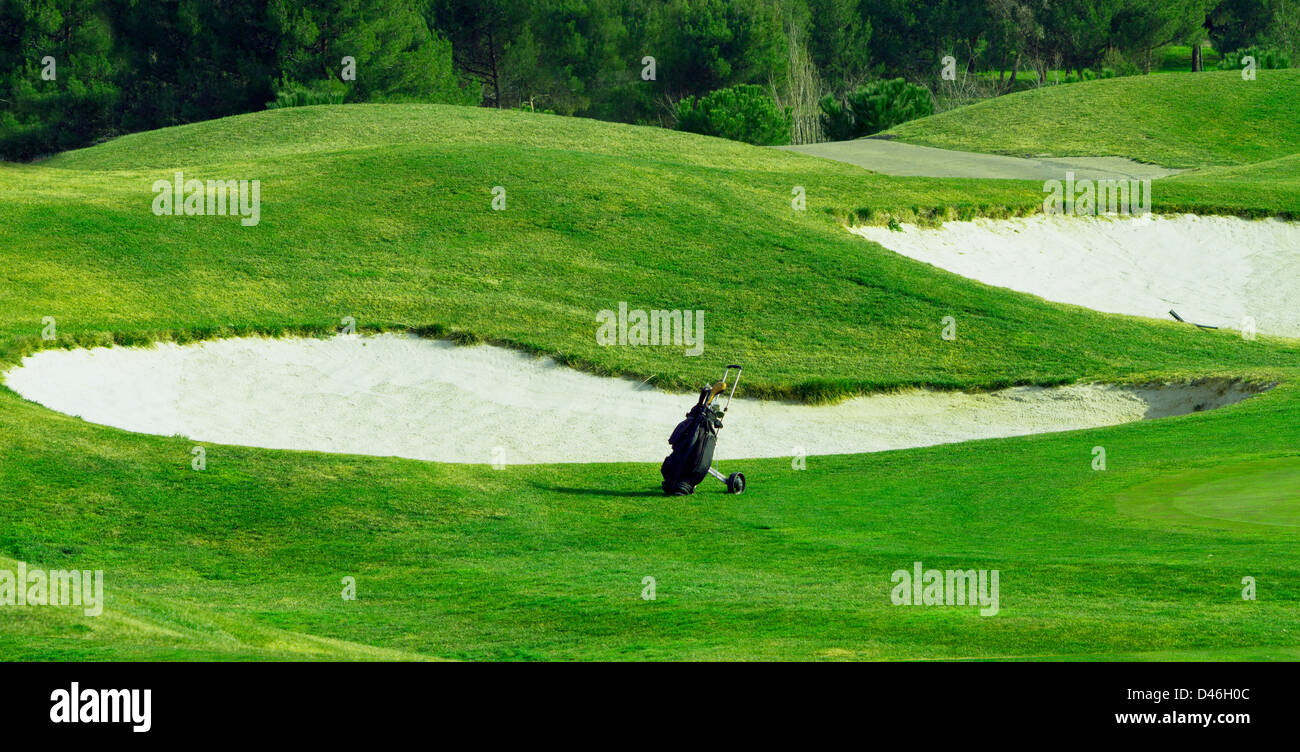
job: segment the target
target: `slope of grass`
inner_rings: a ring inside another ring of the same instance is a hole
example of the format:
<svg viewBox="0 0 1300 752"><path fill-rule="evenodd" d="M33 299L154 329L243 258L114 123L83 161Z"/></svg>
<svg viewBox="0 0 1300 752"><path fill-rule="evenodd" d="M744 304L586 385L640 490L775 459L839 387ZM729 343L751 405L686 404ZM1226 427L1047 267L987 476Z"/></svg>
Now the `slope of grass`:
<svg viewBox="0 0 1300 752"><path fill-rule="evenodd" d="M232 217L156 217L150 211L152 181L171 178L171 168L125 170L93 149L50 161L49 166L0 170L0 183L17 197L5 206L0 241L10 295L0 313L0 331L26 336L9 354L34 345L44 316L54 317L67 341L102 342L113 336L198 336L224 331L328 330L350 315L363 327L434 327L555 354L597 372L628 375L681 389L711 375L720 359L764 363L748 384L752 394L821 398L910 385L974 388L1092 378L1131 379L1264 370L1292 364L1297 346L1246 344L1230 334L1102 315L997 290L897 256L845 232L836 219L846 207L972 206L971 196L1032 212L1041 200L1040 186L1010 181L907 180L721 140L588 121L450 107L373 106L281 110L146 134L97 147L117 161L129 146L145 160L222 160L187 171L186 177L260 179L261 222L244 228ZM705 358L684 357L679 349L600 347L595 340L596 313L622 303L632 308L705 310ZM938 336L945 316L958 316L963 335L951 343ZM506 210L491 210L494 185L506 189ZM791 209L795 185L807 193L807 211ZM319 132L322 140L314 149L293 144ZM261 143L265 146L225 149L226 144Z"/></svg>
<svg viewBox="0 0 1300 752"><path fill-rule="evenodd" d="M709 138L657 127L637 126L510 110L491 111L473 107L410 104L396 105L363 105L303 107L260 112L128 135L93 147L65 152L43 162L41 166L83 170L129 170L241 163L315 154L398 146L449 149L459 146L488 150L497 148L554 149L667 163L726 168L743 164L747 170L763 171L790 167L790 156L719 138Z"/></svg>
<svg viewBox="0 0 1300 752"><path fill-rule="evenodd" d="M1297 455L1296 343L1098 314L979 285L894 255L843 232L847 212L951 208L1032 211L1043 195L1032 182L894 179L792 154L680 134L523 114L439 107L393 106L291 109L138 135L31 166L0 166L0 343L4 364L39 346L43 316L55 317L62 346L255 332L328 332L340 319L512 342L603 372L639 374L679 388L714 375L719 362L745 361L747 392L821 397L915 383L982 388L1006 383L1252 374L1285 382L1271 393L1213 413L1105 429L869 455L812 458L801 472L787 459L734 462L752 484L739 498L707 485L692 499L665 500L655 489L655 465L465 466L208 445L206 471L190 469L192 440L135 435L58 415L0 390L0 556L35 567L104 569L109 604L99 621L60 608L0 609L0 659L203 659L916 658L1168 656L1226 658L1295 656L1300 573L1295 531L1274 525L1216 526L1119 512L1123 492L1171 472ZM601 348L594 343L595 312L622 302L645 308L705 309L706 354L688 359L676 348ZM973 609L893 607L890 574L920 559L927 567L1000 569L1002 613L985 619ZM229 217L153 217L150 184L180 167L191 177L262 180L262 222L248 229ZM1284 188L1243 201L1249 210L1300 211L1283 164L1256 168ZM1178 182L1181 202L1215 202L1223 185L1248 185L1246 171ZM1241 601L1239 580L1249 574L1262 584L1258 602ZM939 338L944 315L960 322L955 343ZM507 210L490 210L494 185L507 187ZM1109 469L1092 471L1093 447L1107 448ZM792 187L806 189L808 211L791 210ZM357 601L341 599L343 577L357 578ZM655 577L657 598L643 601L644 577Z"/></svg>
<svg viewBox="0 0 1300 752"><path fill-rule="evenodd" d="M1222 71L1125 77L1046 87L1000 97L897 126L888 133L906 142L936 147L1022 156L1118 156L1171 167L1193 167L1248 164L1300 153L1300 69L1258 71L1257 80L1244 81L1238 71Z"/></svg>
<svg viewBox="0 0 1300 752"><path fill-rule="evenodd" d="M1249 165L1211 168L1162 179L1153 185L1153 204L1162 211L1225 214L1247 216L1278 216L1294 220L1300 218L1300 212L1282 207L1300 207L1300 154Z"/></svg>
<svg viewBox="0 0 1300 752"><path fill-rule="evenodd" d="M750 477L750 490L736 498L712 483L690 498L667 500L656 491L654 465L486 467L209 446L207 471L190 470L190 441L132 435L47 414L10 396L0 397L1 551L47 568L103 568L110 610L97 620L49 609L0 610L0 655L10 659L428 657L472 659L853 659L1058 657L1181 651L1183 658L1227 658L1295 647L1300 620L1296 530L1269 525L1216 527L1116 514L1117 497L1129 487L1191 468L1297 454L1299 393L1283 388L1240 405L1191 417L1097 430L867 455L809 458L806 470L793 470L788 459L733 461ZM894 607L889 596L892 573L919 561L932 568L999 569L999 614L981 618L974 608ZM1257 578L1258 600L1242 601L1242 577ZM356 578L358 600L341 599L343 577ZM1092 470L1092 448L1108 451L1108 470ZM655 600L642 600L646 576L655 578Z"/></svg>

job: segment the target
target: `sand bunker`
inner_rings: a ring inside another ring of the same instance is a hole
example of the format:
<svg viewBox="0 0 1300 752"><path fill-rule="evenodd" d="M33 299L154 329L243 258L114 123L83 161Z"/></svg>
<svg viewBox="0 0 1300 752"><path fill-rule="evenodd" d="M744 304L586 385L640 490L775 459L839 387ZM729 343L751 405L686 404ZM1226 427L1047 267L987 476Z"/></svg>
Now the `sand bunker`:
<svg viewBox="0 0 1300 752"><path fill-rule="evenodd" d="M904 255L983 282L1105 312L1169 319L1170 308L1187 321L1240 330L1247 316L1253 318L1259 333L1300 338L1300 308L1294 298L1300 287L1300 223L1193 215L1096 218L1039 215L1026 218L945 223L940 229L922 229L906 224L900 232L883 227L858 227L852 231Z"/></svg>
<svg viewBox="0 0 1300 752"><path fill-rule="evenodd" d="M4 375L6 385L27 399L86 420L142 433L185 436L195 441L472 463L659 461L668 453L667 435L694 402L694 396L664 393L628 380L596 377L510 350L487 346L468 347L400 335L322 339L230 339L185 346L41 351ZM913 392L854 399L834 406L813 406L735 399L719 441L719 459L866 452L986 438L1102 426L1214 408L1249 397L1251 391L1235 384L1150 388L1083 385L1054 388L1023 387L984 394ZM701 363L701 381L718 375Z"/></svg>

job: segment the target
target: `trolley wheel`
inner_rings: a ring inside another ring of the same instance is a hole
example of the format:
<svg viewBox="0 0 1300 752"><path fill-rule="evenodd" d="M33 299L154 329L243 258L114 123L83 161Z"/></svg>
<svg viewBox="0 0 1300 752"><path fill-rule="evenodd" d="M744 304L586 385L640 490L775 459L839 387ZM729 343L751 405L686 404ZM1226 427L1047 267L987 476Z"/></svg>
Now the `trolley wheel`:
<svg viewBox="0 0 1300 752"><path fill-rule="evenodd" d="M745 476L741 473L737 472L730 475L727 479L727 488L729 493L739 494L744 492L746 485Z"/></svg>

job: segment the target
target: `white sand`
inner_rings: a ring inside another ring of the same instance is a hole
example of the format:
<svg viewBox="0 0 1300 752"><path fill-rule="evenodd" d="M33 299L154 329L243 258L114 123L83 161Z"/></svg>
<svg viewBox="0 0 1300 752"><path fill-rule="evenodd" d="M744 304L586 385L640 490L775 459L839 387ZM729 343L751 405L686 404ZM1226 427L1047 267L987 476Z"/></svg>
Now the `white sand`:
<svg viewBox="0 0 1300 752"><path fill-rule="evenodd" d="M6 385L29 400L89 421L144 433L185 436L195 441L472 463L659 461L668 453L667 437L695 400L692 395L668 394L626 380L596 377L509 350L487 346L461 347L445 342L395 335L327 339L232 339L185 346L41 351L4 375ZM834 406L820 407L736 399L719 438L718 459L865 452L986 438L1100 426L1218 407L1250 396L1238 386L1184 386L1156 389L1084 385L1059 388L1014 388L990 394L913 392L856 399ZM719 376L702 372L701 381Z"/></svg>
<svg viewBox="0 0 1300 752"><path fill-rule="evenodd" d="M1169 319L1170 308L1190 322L1240 330L1247 315L1254 318L1259 333L1300 338L1300 223L1188 215L1170 217L1086 218L1038 215L1027 218L949 222L936 230L904 225L901 233L884 227L857 227L852 231L898 253L983 282L1105 312Z"/></svg>

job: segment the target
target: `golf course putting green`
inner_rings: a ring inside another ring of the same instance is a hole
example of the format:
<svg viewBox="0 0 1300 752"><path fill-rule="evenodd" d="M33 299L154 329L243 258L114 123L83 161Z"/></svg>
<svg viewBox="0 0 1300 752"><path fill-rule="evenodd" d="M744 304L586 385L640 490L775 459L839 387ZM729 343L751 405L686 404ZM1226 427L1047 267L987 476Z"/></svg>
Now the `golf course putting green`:
<svg viewBox="0 0 1300 752"><path fill-rule="evenodd" d="M631 380L594 376L512 350L485 345L467 346L404 335L385 334L371 337L214 340L193 345L41 351L5 375L5 384L22 396L63 413L136 432L250 446L403 457L446 462L512 464L571 462L659 461L667 452L667 437L695 400L692 395L666 393ZM719 458L800 456L867 452L1103 426L1202 411L1241 401L1258 390L1237 382L1217 381L1157 387L1080 384L1057 387L1018 387L985 393L914 390L856 398L823 406L736 399L716 450Z"/></svg>
<svg viewBox="0 0 1300 752"><path fill-rule="evenodd" d="M1177 523L1234 529L1270 526L1300 528L1300 456L1289 456L1172 473L1128 490L1119 497L1119 507L1122 512L1164 523Z"/></svg>

